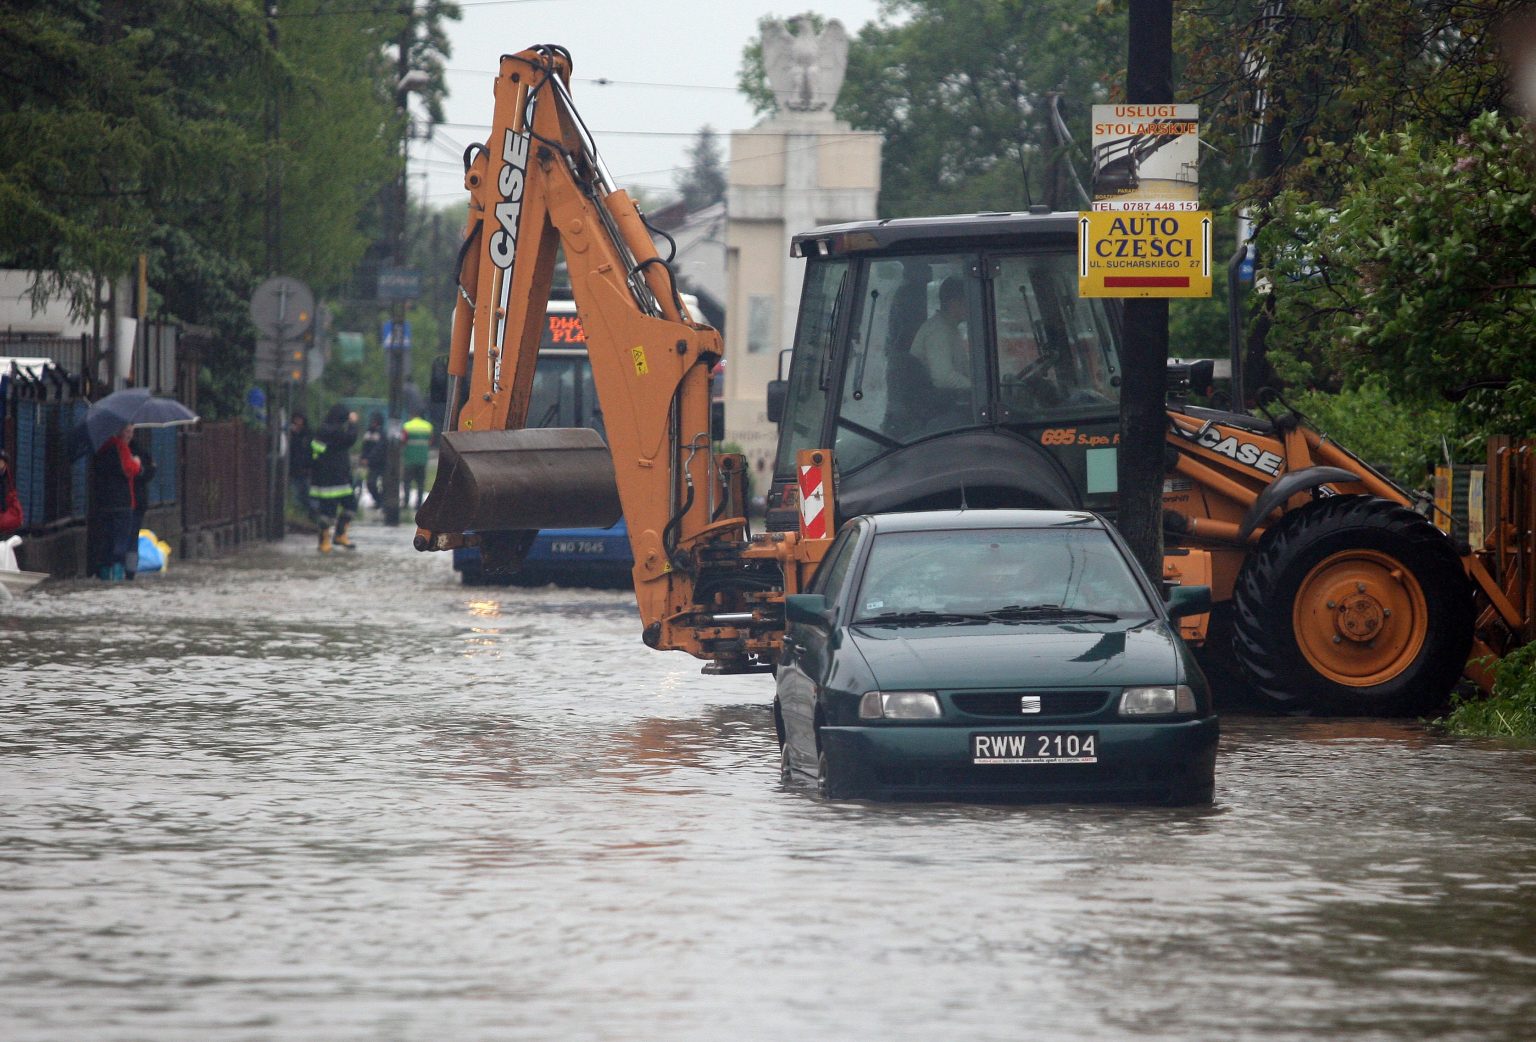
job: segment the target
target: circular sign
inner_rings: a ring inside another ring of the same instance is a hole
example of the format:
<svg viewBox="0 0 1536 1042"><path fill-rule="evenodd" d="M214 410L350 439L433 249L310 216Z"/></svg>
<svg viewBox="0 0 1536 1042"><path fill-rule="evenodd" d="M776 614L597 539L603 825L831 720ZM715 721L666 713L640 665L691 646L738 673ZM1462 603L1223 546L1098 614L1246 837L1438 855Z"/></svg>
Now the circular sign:
<svg viewBox="0 0 1536 1042"><path fill-rule="evenodd" d="M305 283L293 277L277 276L268 279L257 288L251 299L250 309L251 317L258 330L265 336L284 340L298 338L308 331L313 321L315 310L313 293Z"/></svg>

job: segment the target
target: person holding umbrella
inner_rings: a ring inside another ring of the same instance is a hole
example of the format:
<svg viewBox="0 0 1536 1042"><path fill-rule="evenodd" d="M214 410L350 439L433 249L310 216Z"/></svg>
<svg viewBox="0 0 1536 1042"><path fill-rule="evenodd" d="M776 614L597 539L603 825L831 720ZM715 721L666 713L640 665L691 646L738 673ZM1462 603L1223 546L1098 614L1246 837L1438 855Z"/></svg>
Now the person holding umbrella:
<svg viewBox="0 0 1536 1042"><path fill-rule="evenodd" d="M92 547L90 570L104 580L128 579L129 553L137 547L135 478L143 471L143 462L130 445L135 426L148 427L172 426L195 423L199 417L178 401L152 395L148 388L128 388L114 392L91 405L83 422L75 428L76 456L93 454L91 511Z"/></svg>
<svg viewBox="0 0 1536 1042"><path fill-rule="evenodd" d="M95 572L102 580L115 581L130 577L127 570L130 551L134 549L137 540L135 479L142 470L142 461L132 450L130 443L133 433L133 425L126 425L106 439L94 454L92 466L92 512L96 520L97 548Z"/></svg>

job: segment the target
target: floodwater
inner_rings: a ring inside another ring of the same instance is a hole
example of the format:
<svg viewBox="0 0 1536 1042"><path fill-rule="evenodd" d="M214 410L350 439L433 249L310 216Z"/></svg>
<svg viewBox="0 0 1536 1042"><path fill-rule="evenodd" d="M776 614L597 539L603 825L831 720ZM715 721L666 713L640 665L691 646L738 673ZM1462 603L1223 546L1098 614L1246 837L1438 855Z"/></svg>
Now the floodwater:
<svg viewBox="0 0 1536 1042"><path fill-rule="evenodd" d="M628 596L613 592L460 588L445 556L413 553L407 528L361 527L356 555L320 557L299 537L217 562L181 562L133 584L50 584L1 609L0 1036L8 1042L130 1040L934 1040L1529 1040L1536 1026L1536 749L1442 739L1413 724L1227 717L1213 808L833 804L778 782L767 677L704 678L691 658L646 650Z"/></svg>

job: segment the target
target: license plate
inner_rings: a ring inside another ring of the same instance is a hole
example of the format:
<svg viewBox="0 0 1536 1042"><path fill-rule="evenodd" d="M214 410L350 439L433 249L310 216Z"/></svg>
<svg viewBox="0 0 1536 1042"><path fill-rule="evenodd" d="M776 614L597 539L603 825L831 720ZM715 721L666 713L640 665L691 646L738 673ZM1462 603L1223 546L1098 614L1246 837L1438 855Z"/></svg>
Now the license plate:
<svg viewBox="0 0 1536 1042"><path fill-rule="evenodd" d="M1050 732L1015 731L995 734L981 733L971 735L971 752L974 765L1056 764L1097 764L1097 733L1089 731Z"/></svg>
<svg viewBox="0 0 1536 1042"><path fill-rule="evenodd" d="M558 540L551 543L551 551L556 554L569 554L592 555L603 554L606 545L600 540Z"/></svg>

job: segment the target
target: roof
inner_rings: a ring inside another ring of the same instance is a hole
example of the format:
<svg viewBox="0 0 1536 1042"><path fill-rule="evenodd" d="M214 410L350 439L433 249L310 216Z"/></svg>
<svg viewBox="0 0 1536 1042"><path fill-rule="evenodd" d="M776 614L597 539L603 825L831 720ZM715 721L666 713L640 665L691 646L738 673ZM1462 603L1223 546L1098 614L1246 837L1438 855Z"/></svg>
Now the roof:
<svg viewBox="0 0 1536 1042"><path fill-rule="evenodd" d="M998 212L861 221L820 227L792 236L791 255L798 256L907 248L928 248L947 242L960 242L972 247L991 245L1001 246L1044 237L1075 240L1079 215L1075 212L1053 212L1038 208L1027 212Z"/></svg>
<svg viewBox="0 0 1536 1042"><path fill-rule="evenodd" d="M1107 522L1095 512L1079 510L1004 509L969 509L965 510L919 511L866 515L873 522L876 533L1008 528L1042 529L1046 528L1107 529Z"/></svg>

